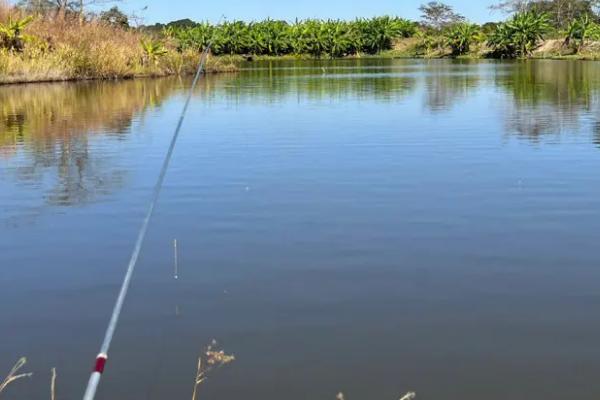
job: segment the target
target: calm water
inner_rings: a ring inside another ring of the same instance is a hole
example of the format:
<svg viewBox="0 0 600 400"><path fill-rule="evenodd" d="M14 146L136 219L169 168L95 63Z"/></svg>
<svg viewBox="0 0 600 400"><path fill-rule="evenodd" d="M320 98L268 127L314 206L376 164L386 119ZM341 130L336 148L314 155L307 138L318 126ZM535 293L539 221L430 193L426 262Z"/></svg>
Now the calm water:
<svg viewBox="0 0 600 400"><path fill-rule="evenodd" d="M332 63L254 64L240 74L208 77L196 93L135 278L101 390L101 399L190 399L198 352L215 337L238 361L216 373L202 389L202 399L327 400L344 390L348 399L393 399L412 389L424 400L591 399L600 398L600 275L598 245L600 225L600 64L576 62L479 63L363 60ZM189 81L166 79L113 83L52 84L0 87L0 370L3 376L20 356L28 356L33 378L14 385L6 394L7 399L47 399L51 367L57 367L59 399L80 399L104 330ZM180 243L180 281L173 280L172 239Z"/></svg>

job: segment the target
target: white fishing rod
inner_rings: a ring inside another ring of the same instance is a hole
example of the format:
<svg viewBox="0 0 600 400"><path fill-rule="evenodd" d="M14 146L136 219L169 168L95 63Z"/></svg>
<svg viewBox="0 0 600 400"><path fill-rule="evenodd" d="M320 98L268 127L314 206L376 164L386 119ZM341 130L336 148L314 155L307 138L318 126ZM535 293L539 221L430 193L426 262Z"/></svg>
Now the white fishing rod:
<svg viewBox="0 0 600 400"><path fill-rule="evenodd" d="M121 313L131 282L135 268L148 228L151 219L155 209L172 155L188 109L192 99L194 90L204 70L206 62L213 43L213 38L211 40L201 55L197 70L173 136L156 184L154 188L152 199L144 219L135 244L119 294L111 316L99 354L96 359L95 365L87 386L83 399L86 400L94 400L103 373L105 369L112 340L118 324Z"/></svg>

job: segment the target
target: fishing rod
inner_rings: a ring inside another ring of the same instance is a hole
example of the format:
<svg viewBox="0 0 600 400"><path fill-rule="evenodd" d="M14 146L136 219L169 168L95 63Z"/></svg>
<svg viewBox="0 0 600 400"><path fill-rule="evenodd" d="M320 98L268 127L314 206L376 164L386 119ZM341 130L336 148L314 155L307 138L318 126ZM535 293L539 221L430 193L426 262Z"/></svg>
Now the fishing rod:
<svg viewBox="0 0 600 400"><path fill-rule="evenodd" d="M94 400L96 395L97 390L108 359L108 355L114 334L116 330L125 300L128 292L141 249L147 233L150 221L153 215L175 147L178 138L188 109L192 99L194 90L204 70L207 59L214 40L213 36L201 55L198 67L193 81L173 135L156 184L154 188L152 198L136 241L119 294L110 319L100 351L96 359L94 368L87 385L83 400Z"/></svg>

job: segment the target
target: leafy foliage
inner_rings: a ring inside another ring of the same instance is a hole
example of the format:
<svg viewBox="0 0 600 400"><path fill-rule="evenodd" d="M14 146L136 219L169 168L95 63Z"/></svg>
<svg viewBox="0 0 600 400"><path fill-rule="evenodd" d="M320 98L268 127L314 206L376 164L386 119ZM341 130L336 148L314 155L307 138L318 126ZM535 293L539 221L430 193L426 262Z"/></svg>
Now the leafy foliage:
<svg viewBox="0 0 600 400"><path fill-rule="evenodd" d="M22 51L24 43L23 45L24 38L23 31L27 25L29 25L34 19L31 15L22 19L13 20L11 17L6 24L0 24L0 48L4 48L11 50Z"/></svg>
<svg viewBox="0 0 600 400"><path fill-rule="evenodd" d="M496 54L502 57L528 57L550 29L549 19L547 14L533 10L516 14L512 19L498 26L495 32L490 35L488 43L494 50Z"/></svg>
<svg viewBox="0 0 600 400"><path fill-rule="evenodd" d="M448 46L452 49L452 54L455 56L467 54L470 50L472 43L479 39L481 31L478 25L466 23L460 23L448 29L445 35Z"/></svg>
<svg viewBox="0 0 600 400"><path fill-rule="evenodd" d="M300 55L307 54L317 57L323 56L336 57L357 53L375 54L392 48L394 40L413 36L417 31L417 25L410 21L399 18L385 16L369 19L360 19L350 22L338 20L305 20L292 23L268 19L264 21L248 23L240 21L226 22L216 26L206 23L190 27L169 26L163 31L167 36L176 40L181 50L189 49L204 50L212 38L214 40L212 49L215 54L248 54L276 56L290 54Z"/></svg>
<svg viewBox="0 0 600 400"><path fill-rule="evenodd" d="M600 35L600 26L589 17L588 14L570 22L566 30L565 45L573 47L576 52L578 52L585 46L587 39L597 39Z"/></svg>
<svg viewBox="0 0 600 400"><path fill-rule="evenodd" d="M151 62L157 65L161 57L165 56L168 52L162 43L158 41L147 39L141 40L141 44L144 54L144 64Z"/></svg>

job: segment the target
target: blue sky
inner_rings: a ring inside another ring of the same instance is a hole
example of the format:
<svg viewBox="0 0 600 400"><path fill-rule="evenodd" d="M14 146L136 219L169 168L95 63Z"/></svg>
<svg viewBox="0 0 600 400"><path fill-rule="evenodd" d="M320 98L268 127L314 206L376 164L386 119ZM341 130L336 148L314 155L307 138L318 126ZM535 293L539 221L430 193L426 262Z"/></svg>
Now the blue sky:
<svg viewBox="0 0 600 400"><path fill-rule="evenodd" d="M297 17L302 18L314 17L351 19L358 16L365 17L387 14L400 16L413 19L419 19L420 14L417 7L427 0L378 0L354 2L346 0L298 0L294 1L270 0L221 0L211 1L177 0L126 0L119 7L143 16L146 24L158 22L167 22L178 19L187 18L195 20L209 20L214 22L219 20L221 15L225 15L229 20L237 19L248 20L263 19L269 17L279 19L292 20ZM497 13L490 13L488 7L494 0L447 0L446 3L454 6L455 10L475 22L483 22L500 19L504 16ZM146 6L148 7L146 11L140 11Z"/></svg>

